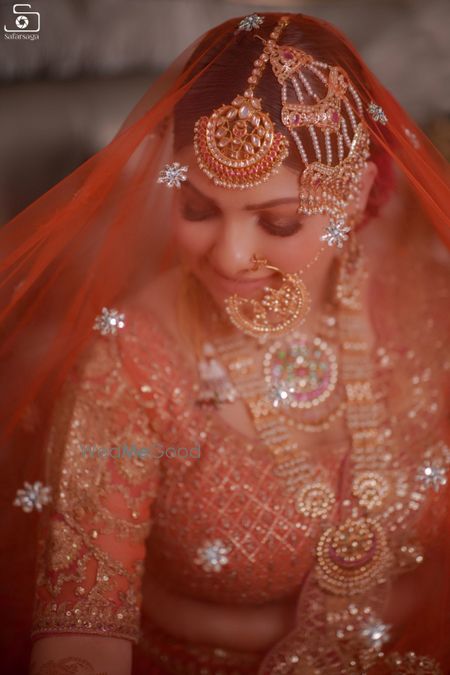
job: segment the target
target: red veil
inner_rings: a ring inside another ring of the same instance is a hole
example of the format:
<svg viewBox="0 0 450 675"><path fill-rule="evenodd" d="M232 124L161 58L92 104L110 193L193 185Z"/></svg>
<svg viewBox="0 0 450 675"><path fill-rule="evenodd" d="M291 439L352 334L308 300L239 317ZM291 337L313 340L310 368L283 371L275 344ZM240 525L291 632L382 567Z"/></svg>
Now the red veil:
<svg viewBox="0 0 450 675"><path fill-rule="evenodd" d="M160 171L173 159L172 112L189 90L207 80L208 72L235 78L235 93L242 91L261 44L249 31L235 32L240 19L233 19L211 30L192 44L144 94L111 142L5 225L0 232L0 331L1 387L0 392L2 501L1 506L1 562L3 625L2 672L18 672L25 666L33 598L36 535L40 512L25 512L13 505L17 490L26 482L45 481L45 451L50 415L62 385L81 352L97 334L91 329L102 307L114 307L174 262L170 225L170 211L174 192L156 182ZM448 165L436 149L368 68L348 40L329 23L300 14L292 14L285 40L294 28L302 37L300 48L327 62L344 67L362 100L365 110L372 101L383 108L389 122L385 124L365 116L380 174L370 198L365 221L373 220L395 181L403 180L405 198L413 215L419 214L431 240L450 244L450 233ZM437 659L444 673L450 673L450 498L448 487L439 503L442 532L435 555L435 590L429 602L402 627L400 639L388 649L395 651L413 650ZM222 102L220 83L211 94L211 86L199 94L203 115ZM266 37L281 15L269 13L259 33ZM219 70L223 62L239 64L239 69ZM424 528L431 527L437 513L429 512ZM251 56L242 68L243 49ZM436 672L424 668L400 672Z"/></svg>

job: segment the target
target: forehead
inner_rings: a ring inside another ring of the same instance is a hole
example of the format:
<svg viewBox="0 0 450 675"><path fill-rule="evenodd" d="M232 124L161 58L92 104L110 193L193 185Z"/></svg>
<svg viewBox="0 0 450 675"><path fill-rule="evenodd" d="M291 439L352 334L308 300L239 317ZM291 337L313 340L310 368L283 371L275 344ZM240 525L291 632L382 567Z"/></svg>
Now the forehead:
<svg viewBox="0 0 450 675"><path fill-rule="evenodd" d="M273 200L287 198L296 198L298 194L298 183L299 175L293 168L283 165L279 168L278 173L274 173L267 181L254 187L243 189L231 189L215 185L211 179L201 170L197 163L193 147L189 145L178 152L175 159L184 165L188 165L188 180L193 186L208 198L220 205L226 207L243 208L249 204L255 205Z"/></svg>

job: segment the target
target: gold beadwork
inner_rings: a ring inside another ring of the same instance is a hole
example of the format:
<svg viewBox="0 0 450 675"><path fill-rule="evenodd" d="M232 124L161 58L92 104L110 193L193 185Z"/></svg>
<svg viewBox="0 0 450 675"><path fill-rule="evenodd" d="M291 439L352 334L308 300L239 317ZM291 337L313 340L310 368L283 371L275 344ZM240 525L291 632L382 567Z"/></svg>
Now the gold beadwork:
<svg viewBox="0 0 450 675"><path fill-rule="evenodd" d="M323 518L328 516L336 500L334 494L329 485L320 481L316 481L301 488L296 495L296 507L298 511L308 517L317 518Z"/></svg>
<svg viewBox="0 0 450 675"><path fill-rule="evenodd" d="M341 245L346 236L347 207L357 196L361 189L362 174L370 154L370 138L367 126L363 121L364 111L361 99L342 68L317 61L310 55L290 45L270 44L269 53L272 69L281 87L281 119L296 144L305 168L300 177L299 212L306 215L326 214L330 216L330 227L325 234L329 244ZM297 130L305 128L311 137L314 153L313 159L307 152ZM321 90L325 89L325 94L321 99L311 85L311 80L315 80ZM322 136L325 147L324 158L318 135ZM349 129L343 113L344 109L347 113L351 128Z"/></svg>
<svg viewBox="0 0 450 675"><path fill-rule="evenodd" d="M236 96L230 104L225 104L214 110L210 116L203 116L196 122L194 130L194 149L199 167L217 186L242 189L255 186L264 182L277 170L289 153L289 143L282 133L276 132L270 116L262 110L261 99L255 98L254 91L264 71L268 58L268 51L275 44L288 21L288 17L283 17L274 29L264 47L262 55L255 61L252 73L248 79L248 87L243 95Z"/></svg>
<svg viewBox="0 0 450 675"><path fill-rule="evenodd" d="M371 510L382 505L389 489L389 485L385 477L378 472L368 471L360 474L356 476L353 482L353 493L359 500L360 504Z"/></svg>
<svg viewBox="0 0 450 675"><path fill-rule="evenodd" d="M244 333L253 337L265 339L268 335L281 335L289 332L304 321L310 309L311 302L309 293L302 279L303 271L283 274L279 268L269 264L266 258L258 258L254 253L250 259L252 271L265 267L281 275L282 281L280 288L276 289L269 287L264 288L265 294L260 300L243 298L235 294L225 299L225 309L230 319L235 326ZM313 259L306 264L305 270L309 269L316 261L324 250L323 245L317 252Z"/></svg>
<svg viewBox="0 0 450 675"><path fill-rule="evenodd" d="M250 260L252 264L251 271L256 271L262 267L266 266L269 264L267 259L258 257L256 254L253 254Z"/></svg>
<svg viewBox="0 0 450 675"><path fill-rule="evenodd" d="M336 356L329 344L316 335L312 340L301 334L295 333L290 337L275 342L269 347L264 357L263 365L265 380L271 393L273 407L288 406L298 409L310 409L318 406L328 399L336 388L338 377L338 368Z"/></svg>
<svg viewBox="0 0 450 675"><path fill-rule="evenodd" d="M300 200L298 212L307 215L318 214L329 214L337 219L346 217L345 211L350 201L356 198L361 190L361 174L369 155L369 136L363 126L359 125L347 157L335 166L329 166L320 162L314 162L308 165L303 172L301 177L299 195Z"/></svg>
<svg viewBox="0 0 450 675"><path fill-rule="evenodd" d="M299 273L282 274L278 268L268 265L264 266L280 273L283 280L280 288L264 287L265 293L261 300L241 297L235 294L225 299L225 309L232 323L240 330L246 334L255 337L259 337L267 335L280 335L290 331L304 320L310 308L310 297L306 287Z"/></svg>
<svg viewBox="0 0 450 675"><path fill-rule="evenodd" d="M392 561L392 556L389 550L386 534L380 524L374 520L367 518L349 519L337 527L333 525L325 531L320 539L316 550L318 566L317 571L317 577L320 584L323 588L337 595L353 595L361 593L369 589L376 583L382 583Z"/></svg>
<svg viewBox="0 0 450 675"><path fill-rule="evenodd" d="M115 461L115 465L80 451L88 439L95 439L102 445L133 439L140 445L148 446L153 437L148 427L148 417L139 404L122 363L118 342L99 336L83 363L81 382L68 380L54 413L47 453L49 465L55 468L51 478L55 495L52 508L45 516L38 542L36 593L32 623L32 637L55 633L74 632L123 638L137 642L139 638L139 590L142 574L138 567L140 548L147 538L151 524L149 513L141 510L142 494L153 499L159 479L159 462ZM116 556L119 541L121 558ZM139 509L139 519L131 517Z"/></svg>

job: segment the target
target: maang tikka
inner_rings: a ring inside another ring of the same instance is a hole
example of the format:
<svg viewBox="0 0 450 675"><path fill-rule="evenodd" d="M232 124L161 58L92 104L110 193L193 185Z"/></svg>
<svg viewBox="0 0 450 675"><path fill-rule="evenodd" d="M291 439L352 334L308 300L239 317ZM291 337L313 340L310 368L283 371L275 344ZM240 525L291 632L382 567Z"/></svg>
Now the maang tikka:
<svg viewBox="0 0 450 675"><path fill-rule="evenodd" d="M263 52L256 60L244 94L214 110L210 116L203 116L196 122L194 134L194 148L198 165L216 185L233 189L244 189L261 184L277 171L289 152L289 141L283 134L277 132L269 115L262 110L261 100L255 97L254 93L268 62L281 88L281 120L292 136L305 167L299 179L299 214L308 215L320 214L329 216L329 223L321 237L329 245L341 248L351 231L347 208L361 190L363 173L370 153L370 139L367 127L363 121L364 112L361 100L344 70L338 66L331 66L292 46L277 44L282 32L289 22L288 16L282 17L264 44ZM255 328L251 327L252 317L239 315L239 307L249 305L234 294L225 304L228 313L236 325L249 335L280 334L280 323L277 317L272 321L267 317L261 326L261 317L255 317ZM309 154L298 132L303 126L307 129L312 142L313 155ZM304 302L303 310L295 307L296 323L303 321L308 310L308 303ZM293 273L302 285L301 272ZM306 291L298 295L300 301L308 295ZM293 322L283 321L291 330ZM348 125L342 110L347 112ZM322 98L315 90L323 92Z"/></svg>
<svg viewBox="0 0 450 675"><path fill-rule="evenodd" d="M269 115L262 110L261 99L254 97L254 91L262 76L269 58L269 44L274 46L288 20L285 18L280 20L264 47L263 53L254 63L253 71L247 81L248 86L243 95L236 96L230 104L225 104L214 110L209 117L203 116L196 122L194 132L194 149L199 166L215 184L223 187L243 189L255 186L265 181L277 170L289 153L289 144L283 134L277 132Z"/></svg>

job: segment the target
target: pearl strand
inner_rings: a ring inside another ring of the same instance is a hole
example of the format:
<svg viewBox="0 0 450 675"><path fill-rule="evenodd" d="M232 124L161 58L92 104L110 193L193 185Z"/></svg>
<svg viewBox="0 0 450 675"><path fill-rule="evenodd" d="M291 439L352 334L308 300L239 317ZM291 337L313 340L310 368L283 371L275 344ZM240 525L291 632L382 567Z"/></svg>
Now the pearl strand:
<svg viewBox="0 0 450 675"><path fill-rule="evenodd" d="M301 140L297 132L293 129L292 128L291 133L291 134L294 138L294 140L298 149L303 162L305 166L306 167L309 163L307 155Z"/></svg>
<svg viewBox="0 0 450 675"><path fill-rule="evenodd" d="M342 136L338 131L337 135L338 151L339 162L343 161L344 155L344 146Z"/></svg>
<svg viewBox="0 0 450 675"><path fill-rule="evenodd" d="M345 142L349 149L351 146L351 140L349 136L348 130L346 122L344 118L342 118L341 121L342 131Z"/></svg>
<svg viewBox="0 0 450 675"><path fill-rule="evenodd" d="M297 96L299 100L299 102L303 104L304 102L303 91L302 93L301 88L299 82L296 78L291 78L291 80Z"/></svg>
<svg viewBox="0 0 450 675"><path fill-rule="evenodd" d="M349 84L349 90L351 93L356 104L359 113L361 117L364 117L364 110L362 102L360 97L353 84Z"/></svg>
<svg viewBox="0 0 450 675"><path fill-rule="evenodd" d="M312 139L315 152L317 160L322 163L322 156L321 151L317 137L316 131L314 126L310 125L308 128Z"/></svg>
<svg viewBox="0 0 450 675"><path fill-rule="evenodd" d="M330 130L327 128L325 131L325 141L326 149L327 163L328 165L332 165L333 160L333 156L331 143L330 136Z"/></svg>
<svg viewBox="0 0 450 675"><path fill-rule="evenodd" d="M356 132L357 126L358 124L355 115L351 106L347 99L344 99L344 105L347 111L349 117L354 131Z"/></svg>
<svg viewBox="0 0 450 675"><path fill-rule="evenodd" d="M299 72L299 78L302 82L306 90L314 100L318 102L320 101L320 97L314 92L310 84L307 79L302 72Z"/></svg>
<svg viewBox="0 0 450 675"><path fill-rule="evenodd" d="M322 83L326 86L328 86L328 78L315 67L315 64L307 64L306 67L316 75L318 79L320 79Z"/></svg>

